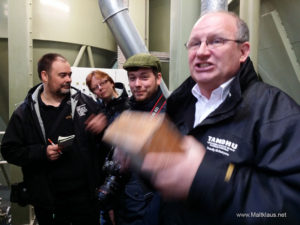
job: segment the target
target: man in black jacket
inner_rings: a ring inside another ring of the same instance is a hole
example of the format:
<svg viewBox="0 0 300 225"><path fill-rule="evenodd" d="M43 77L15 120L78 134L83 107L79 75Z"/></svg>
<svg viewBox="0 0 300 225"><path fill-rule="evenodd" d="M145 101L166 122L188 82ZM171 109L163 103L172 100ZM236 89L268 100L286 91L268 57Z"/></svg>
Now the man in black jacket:
<svg viewBox="0 0 300 225"><path fill-rule="evenodd" d="M1 151L4 158L10 163L22 167L24 183L29 195L28 203L33 205L39 225L57 224L61 225L74 224L80 225L85 224L95 225L99 224L99 212L95 196L95 190L100 184L100 173L104 158L104 149L99 150L101 142L97 141L95 136L85 130L85 121L92 114L97 112L97 103L79 91L71 88L71 70L70 65L62 55L49 53L43 56L38 63L38 73L42 83L32 88L23 102L13 113L2 141ZM74 137L67 147L58 144L58 137Z"/></svg>
<svg viewBox="0 0 300 225"><path fill-rule="evenodd" d="M183 135L190 135L184 137L183 145L185 153L181 155L168 156L168 154L148 153L144 159L143 169L154 173L152 181L164 197L172 199L165 207L163 212L164 224L299 224L300 198L300 147L299 143L300 125L300 107L288 96L278 89L259 81L249 56L249 37L247 25L235 15L227 12L216 12L203 15L196 23L192 30L187 44L189 64L191 75L167 100L167 114ZM172 160L167 159L172 156Z"/></svg>
<svg viewBox="0 0 300 225"><path fill-rule="evenodd" d="M159 113L165 112L166 100L160 88L160 83L162 78L161 69L161 64L158 58L152 55L144 53L140 53L132 56L124 63L123 68L127 71L130 89L131 89L132 95L129 102L130 104L130 110L148 112L153 116L155 116ZM143 180L138 175L138 174L132 171L127 171L126 178L127 178L124 190L123 189L115 211L117 225L154 225L158 224L160 208L160 196L145 184Z"/></svg>

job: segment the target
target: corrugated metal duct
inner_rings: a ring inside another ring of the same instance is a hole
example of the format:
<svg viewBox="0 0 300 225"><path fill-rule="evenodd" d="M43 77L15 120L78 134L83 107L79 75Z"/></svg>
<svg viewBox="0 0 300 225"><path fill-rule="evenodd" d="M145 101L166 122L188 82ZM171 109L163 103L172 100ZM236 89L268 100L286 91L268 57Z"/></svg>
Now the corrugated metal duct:
<svg viewBox="0 0 300 225"><path fill-rule="evenodd" d="M201 0L201 15L202 15L208 12L218 11L223 10L227 11L228 9L228 1L226 0Z"/></svg>
<svg viewBox="0 0 300 225"><path fill-rule="evenodd" d="M144 52L148 52L148 51L143 41L131 19L128 12L128 8L123 6L123 0L97 0L104 20L108 25L124 55L127 58L135 54Z"/></svg>
<svg viewBox="0 0 300 225"><path fill-rule="evenodd" d="M132 21L130 17L128 12L128 8L123 6L123 0L97 0L105 23L106 21L108 25L125 57L126 58L138 53L149 52L143 41ZM169 94L168 89L163 80L162 81L160 86L162 91L167 98Z"/></svg>

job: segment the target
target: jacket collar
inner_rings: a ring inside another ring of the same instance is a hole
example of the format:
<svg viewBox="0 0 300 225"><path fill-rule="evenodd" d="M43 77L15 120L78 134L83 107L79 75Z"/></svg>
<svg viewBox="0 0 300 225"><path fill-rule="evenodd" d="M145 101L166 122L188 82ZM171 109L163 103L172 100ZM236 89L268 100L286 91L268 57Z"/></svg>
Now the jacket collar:
<svg viewBox="0 0 300 225"><path fill-rule="evenodd" d="M128 95L123 83L117 82L115 84L115 88L117 91L119 95L117 98L113 98L112 100L108 102L106 106L111 106L119 104L123 102L127 101L128 97ZM106 105L105 104L102 100L101 104L102 104Z"/></svg>
<svg viewBox="0 0 300 225"><path fill-rule="evenodd" d="M243 97L243 93L250 84L257 81L258 79L257 75L255 71L252 63L249 57L242 65L240 69L236 75L230 86L229 94L223 103L212 113L200 124L200 126L215 123L219 121L223 120L234 115L237 104L241 101ZM167 105L169 113L174 113L174 111L178 105L184 106L188 99L193 99L193 103L196 103L196 98L192 95L191 90L195 84L195 81L189 76L179 87L179 88L174 91L168 100L168 104Z"/></svg>
<svg viewBox="0 0 300 225"><path fill-rule="evenodd" d="M46 137L45 130L40 112L39 103L38 98L40 94L43 89L43 85L44 84L40 83L29 90L28 94L25 100L25 102L27 102L32 106L32 110L34 110L36 114L38 122L42 132L44 138L46 141ZM77 89L73 87L71 87L71 114L73 119L75 114L75 109L78 102L78 97L80 96L77 94L81 92Z"/></svg>
<svg viewBox="0 0 300 225"><path fill-rule="evenodd" d="M130 101L129 101L131 109L141 111L151 111L153 107L158 100L162 94L161 88L159 86L158 89L154 95L149 99L145 101L141 102L137 102L133 96L131 96Z"/></svg>

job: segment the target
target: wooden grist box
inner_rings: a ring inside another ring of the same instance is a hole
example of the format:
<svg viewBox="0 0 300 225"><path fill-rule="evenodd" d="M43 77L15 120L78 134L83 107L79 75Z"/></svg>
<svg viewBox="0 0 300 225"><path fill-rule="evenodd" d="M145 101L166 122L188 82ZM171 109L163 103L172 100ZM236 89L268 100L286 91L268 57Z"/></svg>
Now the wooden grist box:
<svg viewBox="0 0 300 225"><path fill-rule="evenodd" d="M152 117L150 113L142 112L128 111L124 111L107 129L104 134L103 140L109 143L122 149L128 153L136 155L136 154L142 157L148 152L182 152L181 146L182 136L174 125L166 118L164 114L158 114Z"/></svg>

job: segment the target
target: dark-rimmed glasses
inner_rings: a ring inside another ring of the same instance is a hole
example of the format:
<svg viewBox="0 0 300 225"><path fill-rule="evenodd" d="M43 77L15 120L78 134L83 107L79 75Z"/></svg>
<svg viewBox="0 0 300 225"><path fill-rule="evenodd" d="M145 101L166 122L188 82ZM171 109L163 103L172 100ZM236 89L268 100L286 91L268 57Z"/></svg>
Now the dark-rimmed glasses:
<svg viewBox="0 0 300 225"><path fill-rule="evenodd" d="M219 47L223 46L226 42L231 41L238 43L242 43L245 41L230 39L217 37L215 38L209 38L203 43L205 43L207 48L210 49L218 48ZM198 50L202 43L202 41L190 41L184 44L187 49L193 51Z"/></svg>

